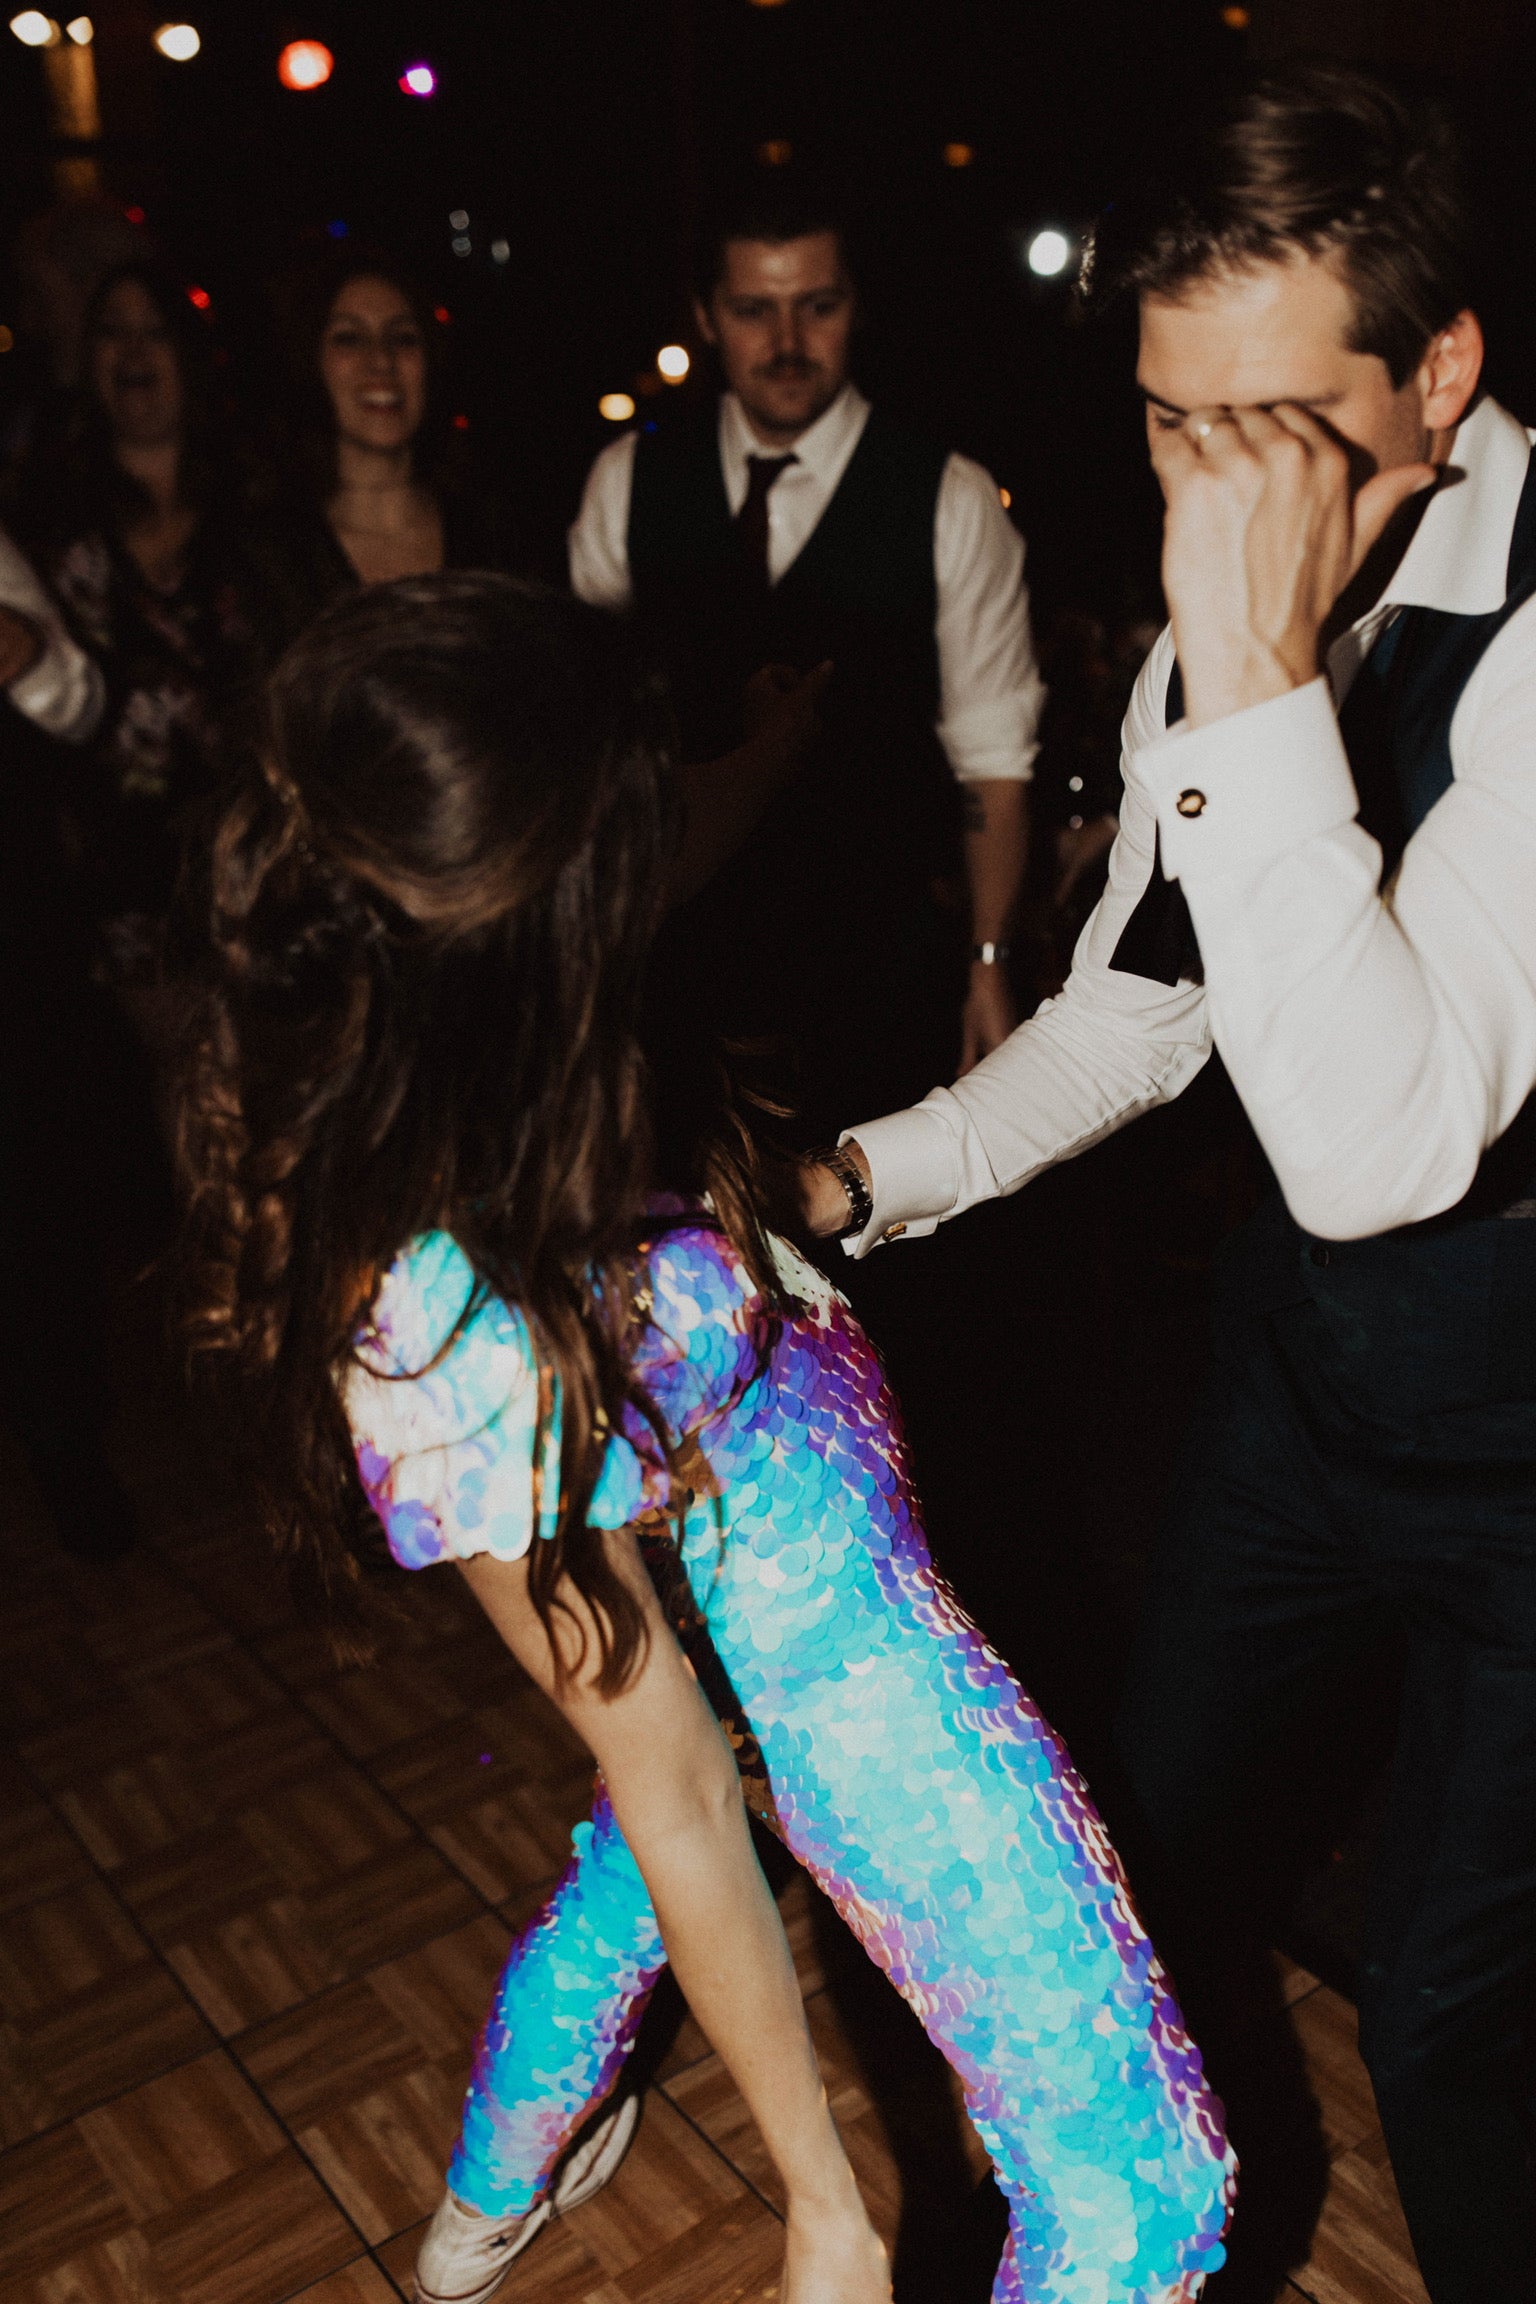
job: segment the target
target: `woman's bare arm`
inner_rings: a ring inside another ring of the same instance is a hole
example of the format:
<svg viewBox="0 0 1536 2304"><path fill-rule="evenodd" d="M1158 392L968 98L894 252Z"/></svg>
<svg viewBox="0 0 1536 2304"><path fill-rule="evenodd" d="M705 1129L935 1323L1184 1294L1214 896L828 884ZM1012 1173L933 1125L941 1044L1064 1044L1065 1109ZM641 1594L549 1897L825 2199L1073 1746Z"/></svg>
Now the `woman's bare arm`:
<svg viewBox="0 0 1536 2304"><path fill-rule="evenodd" d="M598 1652L590 1609L571 1584L561 1587L573 1618L556 1618L566 1671L562 1676L528 1590L527 1564L479 1556L461 1564L463 1574L512 1652L586 1742L603 1773L617 1820L644 1877L674 1973L698 2021L736 2080L784 2180L789 2204L784 2304L887 2304L889 2287L884 2255L864 2212L825 2097L782 1924L752 1847L734 1759L685 1658L662 1617L632 1533L608 1538L614 1563L642 1606L648 1638L645 1658L620 1694L605 1697L595 1685Z"/></svg>

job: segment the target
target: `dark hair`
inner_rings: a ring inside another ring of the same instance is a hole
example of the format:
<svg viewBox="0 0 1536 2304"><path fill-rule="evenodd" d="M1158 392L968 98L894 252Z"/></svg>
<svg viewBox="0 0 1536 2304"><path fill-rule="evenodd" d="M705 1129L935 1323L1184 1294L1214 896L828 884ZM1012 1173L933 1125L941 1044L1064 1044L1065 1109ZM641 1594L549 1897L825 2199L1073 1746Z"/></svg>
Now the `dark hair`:
<svg viewBox="0 0 1536 2304"><path fill-rule="evenodd" d="M1084 276L1085 301L1102 309L1128 294L1173 298L1197 280L1301 252L1333 261L1355 302L1350 349L1380 355L1398 387L1413 374L1433 334L1468 302L1468 224L1454 139L1445 118L1431 104L1407 99L1366 73L1336 64L1299 62L1274 68L1228 95L1200 133L1184 136L1169 169L1145 194L1119 203L1102 218Z"/></svg>
<svg viewBox="0 0 1536 2304"><path fill-rule="evenodd" d="M818 175L789 168L762 167L722 187L710 205L697 238L694 262L694 290L706 306L723 276L726 244L739 239L779 245L825 232L837 236L844 265L851 273L855 268L852 225L848 211L832 185Z"/></svg>
<svg viewBox="0 0 1536 2304"><path fill-rule="evenodd" d="M558 1533L531 1553L531 1595L548 1625L566 1573L596 1608L605 1687L620 1685L641 1649L642 1619L586 1520L606 1433L642 1416L670 1472L678 1452L630 1369L642 1278L637 1254L654 1170L649 1078L637 1031L641 981L664 890L673 832L665 703L637 670L621 626L566 596L498 575L453 573L378 586L338 601L288 650L269 679L261 743L217 826L203 929L199 1010L181 1083L178 1140L186 1209L183 1262L188 1344L237 1410L269 1530L346 1623L379 1533L360 1486L338 1389L384 1273L412 1239L441 1227L461 1245L478 1279L466 1320L489 1293L518 1305L552 1381L540 1409L561 1419ZM697 1176L771 1308L782 1302L755 1212L756 1165L746 1132L725 1125L700 1149Z"/></svg>
<svg viewBox="0 0 1536 2304"><path fill-rule="evenodd" d="M321 374L321 345L332 311L345 288L359 279L379 280L396 289L408 305L421 335L426 357L427 397L422 423L411 445L416 477L436 486L452 483L458 453L446 376L445 319L418 278L388 252L364 243L330 255L289 281L280 298L289 408L287 435L298 445L301 483L319 502L329 498L337 481L337 435L335 413Z"/></svg>
<svg viewBox="0 0 1536 2304"><path fill-rule="evenodd" d="M229 478L229 446L209 322L191 303L187 288L167 267L153 260L136 260L115 266L99 282L85 306L81 330L82 360L80 382L61 404L53 421L42 426L13 484L12 498L18 530L33 548L56 546L91 528L119 529L154 509L145 488L117 463L106 412L90 380L90 349L111 296L124 283L138 284L153 305L170 337L182 385L183 423L178 485L184 500L201 512L209 509L220 482Z"/></svg>

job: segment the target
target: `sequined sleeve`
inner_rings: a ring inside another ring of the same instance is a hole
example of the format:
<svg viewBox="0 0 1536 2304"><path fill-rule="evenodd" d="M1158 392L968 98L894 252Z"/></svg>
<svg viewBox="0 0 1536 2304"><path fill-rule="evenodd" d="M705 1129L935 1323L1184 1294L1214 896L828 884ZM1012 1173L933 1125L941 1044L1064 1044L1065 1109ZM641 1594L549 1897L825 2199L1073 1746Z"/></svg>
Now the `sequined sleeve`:
<svg viewBox="0 0 1536 2304"><path fill-rule="evenodd" d="M470 1309L476 1292L474 1272L456 1241L444 1233L416 1241L387 1273L345 1382L344 1399L363 1485L380 1518L394 1559L410 1569L484 1554L511 1561L526 1555L536 1535L553 1535L559 1498L559 1401L552 1392L541 1448L537 1448L541 1378L527 1324L520 1312L492 1296ZM608 1447L588 1518L593 1526L622 1527L646 1509L650 1480L631 1446L617 1438Z"/></svg>

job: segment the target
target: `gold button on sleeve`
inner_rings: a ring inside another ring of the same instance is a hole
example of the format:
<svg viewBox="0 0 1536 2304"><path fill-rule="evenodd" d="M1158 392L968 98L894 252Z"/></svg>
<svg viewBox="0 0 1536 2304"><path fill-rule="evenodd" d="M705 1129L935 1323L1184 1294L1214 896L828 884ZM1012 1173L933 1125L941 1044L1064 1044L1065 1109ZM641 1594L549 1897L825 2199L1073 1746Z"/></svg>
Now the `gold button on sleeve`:
<svg viewBox="0 0 1536 2304"><path fill-rule="evenodd" d="M1177 812L1183 817L1192 818L1200 816L1205 810L1207 803L1205 794L1196 788L1186 788L1177 795L1175 804Z"/></svg>
<svg viewBox="0 0 1536 2304"><path fill-rule="evenodd" d="M891 1242L905 1236L908 1228L905 1222L898 1221L888 1226L881 1235L882 1241Z"/></svg>

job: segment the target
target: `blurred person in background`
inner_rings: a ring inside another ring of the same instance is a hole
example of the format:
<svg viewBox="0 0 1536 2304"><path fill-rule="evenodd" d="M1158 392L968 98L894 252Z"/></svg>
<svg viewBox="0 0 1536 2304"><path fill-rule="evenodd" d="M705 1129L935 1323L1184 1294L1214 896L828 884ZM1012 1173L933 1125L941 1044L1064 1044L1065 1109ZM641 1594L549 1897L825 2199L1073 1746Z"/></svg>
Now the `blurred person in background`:
<svg viewBox="0 0 1536 2304"><path fill-rule="evenodd" d="M256 659L249 577L241 542L242 491L221 419L208 327L175 277L152 263L134 262L107 275L84 313L81 379L56 422L38 435L11 484L16 529L105 679L106 703L73 812L78 867L87 906L103 931L110 975L125 988L153 983L186 820L213 780L221 723Z"/></svg>
<svg viewBox="0 0 1536 2304"><path fill-rule="evenodd" d="M511 569L520 556L500 508L468 474L462 419L455 419L443 370L444 324L418 283L383 252L357 250L300 282L285 323L292 404L290 434L279 446L271 518L259 532L268 630L283 645L331 601L360 586L460 568Z"/></svg>
<svg viewBox="0 0 1536 2304"><path fill-rule="evenodd" d="M57 834L60 809L102 714L106 688L99 669L71 637L56 606L21 553L0 533L0 948L0 1397L63 1545L80 1558L109 1560L133 1541L133 1511L108 1463L103 1441L110 1401L105 1352L107 1279L112 1246L132 1232L135 1177L103 1115L131 1096L135 1065L125 1025L89 975L87 949Z"/></svg>
<svg viewBox="0 0 1536 2304"><path fill-rule="evenodd" d="M1026 793L1041 699L1022 580L1023 547L988 473L873 411L850 377L857 304L844 227L822 188L772 182L724 205L704 246L694 317L721 364L725 393L616 440L594 464L569 544L572 587L592 604L633 612L673 688L686 760L715 758L741 739L744 683L764 665L806 674L830 662L820 736L730 862L677 918L671 939L682 999L708 989L720 1029L735 1038L782 1038L795 1058L790 1091L812 1129L824 1129L852 1077L872 1096L965 1068L1003 1040L1016 1020L1004 961L1027 854Z"/></svg>
<svg viewBox="0 0 1536 2304"><path fill-rule="evenodd" d="M59 201L28 219L18 232L11 251L18 299L15 352L3 363L3 399L0 403L0 463L8 467L27 451L38 424L45 423L56 401L78 387L85 311L102 279L120 266L141 260L149 251L145 229L102 198L72 198Z"/></svg>

